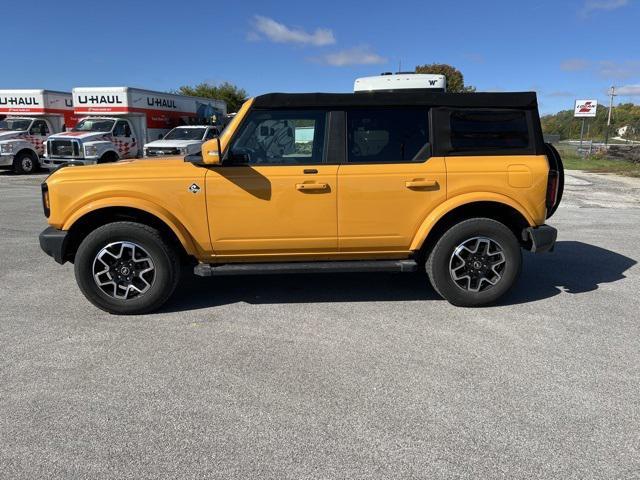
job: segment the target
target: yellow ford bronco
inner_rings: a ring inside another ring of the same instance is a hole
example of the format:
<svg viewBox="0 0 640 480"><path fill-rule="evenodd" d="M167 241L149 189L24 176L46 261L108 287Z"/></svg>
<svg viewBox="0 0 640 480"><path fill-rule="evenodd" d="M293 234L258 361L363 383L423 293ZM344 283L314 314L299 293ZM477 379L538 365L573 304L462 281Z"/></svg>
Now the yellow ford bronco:
<svg viewBox="0 0 640 480"><path fill-rule="evenodd" d="M535 93L450 93L409 91L336 94L266 94L247 101L220 136L204 144L200 153L182 158L139 160L60 169L47 178L42 187L44 211L50 226L39 235L42 249L59 263L74 262L77 284L90 302L108 312L123 314L145 313L159 308L173 293L185 266L202 276L267 273L399 271L426 271L434 290L457 306L480 306L494 303L514 285L522 266L521 248L540 253L553 249L557 230L544 224L559 205L563 188L563 168L558 152L543 141Z"/></svg>

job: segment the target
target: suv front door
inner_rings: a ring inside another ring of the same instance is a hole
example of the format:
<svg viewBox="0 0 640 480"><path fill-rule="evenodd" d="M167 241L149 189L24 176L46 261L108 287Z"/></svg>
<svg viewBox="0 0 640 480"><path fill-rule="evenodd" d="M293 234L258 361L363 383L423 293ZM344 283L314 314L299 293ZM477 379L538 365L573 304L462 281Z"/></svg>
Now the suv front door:
<svg viewBox="0 0 640 480"><path fill-rule="evenodd" d="M210 168L206 178L206 190L209 226L213 249L216 255L231 255L282 256L310 253L333 252L337 250L336 180L338 166L325 164L325 147L327 115L325 111L281 110L253 110L243 122L231 143L223 165Z"/></svg>
<svg viewBox="0 0 640 480"><path fill-rule="evenodd" d="M435 207L446 199L446 170L444 158L430 156L428 113L426 108L403 107L399 108L365 108L346 111L347 150L345 163L340 166L338 174L338 235L340 252L408 251L416 232L426 217Z"/></svg>

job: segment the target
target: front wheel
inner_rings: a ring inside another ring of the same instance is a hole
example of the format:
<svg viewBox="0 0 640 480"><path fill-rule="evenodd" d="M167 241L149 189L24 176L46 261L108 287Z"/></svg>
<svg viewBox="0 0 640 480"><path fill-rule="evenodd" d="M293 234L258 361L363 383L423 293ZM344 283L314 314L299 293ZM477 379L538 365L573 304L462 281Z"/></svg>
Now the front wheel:
<svg viewBox="0 0 640 480"><path fill-rule="evenodd" d="M30 151L26 150L20 152L15 156L13 164L13 169L14 173L19 174L28 174L36 172L39 168L39 163L38 156L34 153Z"/></svg>
<svg viewBox="0 0 640 480"><path fill-rule="evenodd" d="M437 242L427 260L426 269L433 287L439 294L453 305L467 307L477 307L494 303L514 285L521 271L522 257L519 243L512 231L500 222L486 218L474 218L459 223L447 230Z"/></svg>
<svg viewBox="0 0 640 480"><path fill-rule="evenodd" d="M146 225L130 222L115 222L98 228L89 234L81 243L75 256L75 276L80 289L88 300L102 310L116 314L137 314L148 313L161 307L172 294L179 280L180 266L176 253L162 238L158 231Z"/></svg>

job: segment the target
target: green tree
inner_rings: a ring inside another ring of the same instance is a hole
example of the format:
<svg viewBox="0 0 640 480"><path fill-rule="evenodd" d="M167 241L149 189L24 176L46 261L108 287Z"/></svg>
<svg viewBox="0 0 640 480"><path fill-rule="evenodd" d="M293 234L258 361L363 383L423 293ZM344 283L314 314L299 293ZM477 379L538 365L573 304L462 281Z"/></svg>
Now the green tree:
<svg viewBox="0 0 640 480"><path fill-rule="evenodd" d="M441 74L445 76L447 81L447 91L455 93L464 92L475 92L475 87L467 85L465 85L463 75L461 71L451 65L432 63L433 64L418 65L415 69L415 73L428 74Z"/></svg>
<svg viewBox="0 0 640 480"><path fill-rule="evenodd" d="M225 101L227 105L228 112L236 112L246 100L248 96L247 92L243 89L235 85L228 82L224 82L217 85L204 82L193 86L182 86L176 90L176 93L185 95L217 99Z"/></svg>
<svg viewBox="0 0 640 480"><path fill-rule="evenodd" d="M546 115L541 118L542 129L544 133L555 134L559 134L562 139L579 139L582 120L581 118L574 118L574 113L573 109L568 109L550 115ZM616 105L613 110L609 138L617 136L616 132L618 128L626 126L630 127L625 138L631 139L635 139L640 131L635 125L640 125L640 105L628 103ZM604 105L599 105L596 113L596 117L586 119L585 139L603 140L606 136L608 112L608 107Z"/></svg>

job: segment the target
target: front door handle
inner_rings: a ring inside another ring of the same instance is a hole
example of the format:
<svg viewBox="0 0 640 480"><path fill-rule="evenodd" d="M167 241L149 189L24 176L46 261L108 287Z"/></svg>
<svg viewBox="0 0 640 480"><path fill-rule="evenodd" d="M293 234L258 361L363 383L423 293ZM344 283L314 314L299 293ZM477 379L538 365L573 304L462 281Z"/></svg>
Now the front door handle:
<svg viewBox="0 0 640 480"><path fill-rule="evenodd" d="M296 189L300 191L317 191L328 190L330 186L326 183L299 183L297 184L296 185Z"/></svg>
<svg viewBox="0 0 640 480"><path fill-rule="evenodd" d="M405 184L407 188L437 188L439 183L435 180L414 179L416 180L408 181Z"/></svg>

